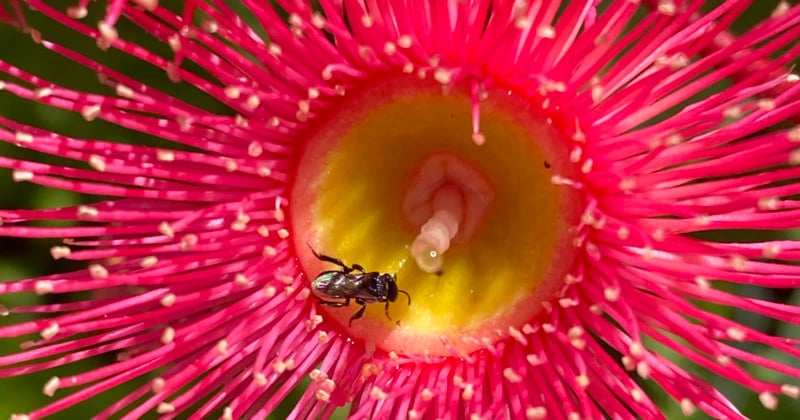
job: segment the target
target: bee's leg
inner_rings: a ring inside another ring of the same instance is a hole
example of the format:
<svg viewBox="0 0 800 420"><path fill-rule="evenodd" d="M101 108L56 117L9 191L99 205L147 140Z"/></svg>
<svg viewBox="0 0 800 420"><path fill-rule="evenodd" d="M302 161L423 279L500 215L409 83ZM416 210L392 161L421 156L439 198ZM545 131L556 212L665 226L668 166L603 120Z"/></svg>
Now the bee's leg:
<svg viewBox="0 0 800 420"><path fill-rule="evenodd" d="M352 322L356 319L360 318L364 315L366 307L366 303L361 303L361 307L351 318L349 324L350 328L352 326Z"/></svg>
<svg viewBox="0 0 800 420"><path fill-rule="evenodd" d="M364 272L363 268L358 267L358 268L348 266L340 259L336 258L323 254L321 254L314 250L311 246L307 244L315 257L322 261L328 262L332 263L341 267L343 272L346 274L351 272L355 269L360 269L360 271Z"/></svg>
<svg viewBox="0 0 800 420"><path fill-rule="evenodd" d="M392 319L389 314L389 302L387 301L385 305L385 315L391 322L392 320Z"/></svg>
<svg viewBox="0 0 800 420"><path fill-rule="evenodd" d="M360 265L358 264L353 264L352 267L352 269L359 271L362 273L366 273L365 269Z"/></svg>

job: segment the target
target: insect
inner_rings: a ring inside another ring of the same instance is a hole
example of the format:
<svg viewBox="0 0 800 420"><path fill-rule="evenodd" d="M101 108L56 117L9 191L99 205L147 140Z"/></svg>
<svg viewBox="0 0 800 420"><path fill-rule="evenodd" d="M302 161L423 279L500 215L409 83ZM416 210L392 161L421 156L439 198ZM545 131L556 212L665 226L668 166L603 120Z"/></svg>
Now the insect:
<svg viewBox="0 0 800 420"><path fill-rule="evenodd" d="M388 312L390 302L395 302L400 292L407 296L409 306L411 302L410 295L405 291L399 289L396 283L396 274L389 274L377 272L366 272L361 265L355 264L348 266L339 259L319 253L309 246L312 252L319 260L331 263L339 266L341 270L334 270L324 271L318 274L311 284L311 289L313 293L319 300L321 304L333 307L349 306L351 299L362 307L350 318L350 327L354 320L361 318L365 312L367 303L385 302L385 314L388 320L392 320Z"/></svg>

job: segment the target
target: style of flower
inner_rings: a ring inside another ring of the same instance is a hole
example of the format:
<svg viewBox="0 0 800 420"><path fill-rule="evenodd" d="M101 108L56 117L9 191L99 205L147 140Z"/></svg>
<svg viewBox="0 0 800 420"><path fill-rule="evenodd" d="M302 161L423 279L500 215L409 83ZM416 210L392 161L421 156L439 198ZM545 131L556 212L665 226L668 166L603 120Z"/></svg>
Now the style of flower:
<svg viewBox="0 0 800 420"><path fill-rule="evenodd" d="M800 286L800 241L773 238L748 242L717 241L708 232L741 230L781 231L800 227L800 168L800 77L789 70L800 53L800 8L781 1L770 16L737 38L728 28L750 5L745 1L730 1L706 11L701 1L499 1L305 0L266 2L187 1L181 8L155 0L110 0L95 28L85 0L63 11L41 0L11 1L0 18L29 32L37 45L98 73L103 90L90 93L44 80L0 58L1 92L160 138L159 146L70 137L0 116L0 141L60 159L58 164L4 155L0 160L15 181L102 197L88 204L65 208L0 210L0 236L59 239L51 257L86 263L86 269L0 283L0 295L34 293L43 297L86 291L73 300L0 308L5 318L0 338L37 336L18 352L0 356L0 377L19 376L111 353L117 361L95 369L46 381L43 390L54 402L14 419L41 419L129 382L140 384L95 417L138 418L150 412L172 417L265 418L295 389L303 390L289 418L327 417L338 407L350 404L352 418L663 418L639 382L649 381L672 397L687 416L698 408L715 418L745 418L721 392L665 355L668 350L706 370L754 391L764 406L774 410L781 394L797 399L800 367L757 355L750 344L764 345L797 362L800 340L762 332L709 310L704 304L732 307L790 324L800 324L800 307L740 295L726 286L742 284L787 290ZM178 89L199 90L227 108L215 113L139 81L136 72L119 70L42 34L25 19L30 11L96 41L100 50L117 51L163 70ZM311 283L322 270L339 270L352 287L365 278L356 263L379 273L397 273L397 284L410 298L376 287L337 295L327 282ZM764 367L788 378L786 383L764 379L746 367ZM127 39L138 30L155 37L155 44ZM32 321L14 320L26 312L43 315ZM338 308L322 305L316 296L331 297ZM354 317L356 303L367 310L363 318Z"/></svg>

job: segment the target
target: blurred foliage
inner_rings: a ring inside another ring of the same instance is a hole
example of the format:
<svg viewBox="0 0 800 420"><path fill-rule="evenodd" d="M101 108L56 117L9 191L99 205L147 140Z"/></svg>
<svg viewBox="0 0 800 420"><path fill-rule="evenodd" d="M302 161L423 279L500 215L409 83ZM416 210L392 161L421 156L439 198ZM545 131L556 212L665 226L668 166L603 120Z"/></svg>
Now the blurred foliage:
<svg viewBox="0 0 800 420"><path fill-rule="evenodd" d="M167 79L163 71L113 50L103 52L98 50L94 42L34 14L29 15L32 26L41 29L46 39L55 40L144 82L202 108L222 113L230 111L187 83L174 84ZM146 134L123 129L99 120L88 123L78 114L54 109L21 100L6 93L0 93L0 114L17 121L80 138L103 139L128 143L163 145L164 141ZM0 25L0 59L70 88L113 95L107 88L98 84L94 73L31 42L30 37L11 27ZM54 240L24 240L3 237L0 241L0 281L31 277L48 273L70 271L83 266L62 261L54 262L49 254L48 248L59 243ZM20 377L0 380L0 420L15 412L25 412L41 406L52 400L42 394L42 386L53 375L63 376L101 366L111 360L108 355L68 366ZM0 208L50 208L95 201L97 197L90 197L10 181L10 171L0 168ZM672 354L675 360L686 369L702 377L730 398L748 417L760 419L800 418L800 402L781 396L778 411L765 410L752 392L697 368L667 349L663 349L664 354ZM115 389L52 417L56 419L81 419L97 412L149 378L143 378L139 383ZM720 314L760 329L791 337L800 337L800 327L775 323L764 318L732 308L715 308ZM735 26L741 32L767 16L775 5L775 0L755 3ZM771 292L760 289L750 288L736 292L800 306L800 291ZM683 418L679 406L651 382L644 382L644 386L657 400L668 418ZM135 42L152 44L154 39L123 22L119 28L122 35ZM42 297L26 295L2 296L2 304L8 307L33 304ZM0 142L0 154L42 159L39 155ZM757 352L762 356L784 363L797 363L773 349L760 347ZM0 355L12 354L24 340L1 339ZM299 396L296 391L280 408L274 418L284 418ZM86 22L96 22L103 6L95 4ZM753 372L764 379L781 380L781 376L771 371ZM165 57L170 55L166 47L158 46ZM699 410L692 418L708 418ZM58 158L44 157L45 162L58 162ZM345 412L339 409L336 417L343 417ZM0 325L10 322L0 317ZM14 316L16 323L25 317ZM7 390L14 390L12 398Z"/></svg>

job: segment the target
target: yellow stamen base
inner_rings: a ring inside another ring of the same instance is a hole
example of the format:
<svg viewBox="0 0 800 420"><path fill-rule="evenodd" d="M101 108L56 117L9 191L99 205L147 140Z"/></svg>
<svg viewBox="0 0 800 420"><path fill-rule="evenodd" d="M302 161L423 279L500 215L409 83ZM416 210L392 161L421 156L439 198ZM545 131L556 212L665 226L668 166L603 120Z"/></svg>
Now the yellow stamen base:
<svg viewBox="0 0 800 420"><path fill-rule="evenodd" d="M347 265L360 264L367 270L397 274L399 288L408 292L413 300L410 307L402 294L390 306L391 321L386 319L382 302L369 305L365 316L348 325L359 304L341 308L318 307L325 317L335 320L351 337L363 339L381 349L406 354L446 355L474 350L483 337L496 338L495 330L507 331L510 326L520 328L542 309L541 301L550 298L561 283L573 254L568 227L576 224L580 202L571 188L551 184L552 175L572 175L564 144L547 126L545 117L536 113L525 100L501 91L490 91L487 99L481 102L481 132L486 142L479 147L473 140L469 90L453 86L444 93L441 85L412 78L383 81L354 94L314 131L302 156L293 187L290 206L296 250L310 283L319 272L338 268L315 258L305 243L312 245L318 252L342 259ZM441 276L421 271L409 253L421 227L409 222L402 203L418 167L426 158L438 154L452 155L469 164L490 182L494 194L483 217L479 220L468 239L449 244Z"/></svg>

